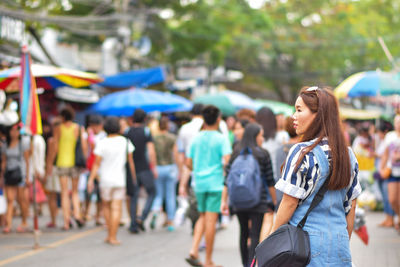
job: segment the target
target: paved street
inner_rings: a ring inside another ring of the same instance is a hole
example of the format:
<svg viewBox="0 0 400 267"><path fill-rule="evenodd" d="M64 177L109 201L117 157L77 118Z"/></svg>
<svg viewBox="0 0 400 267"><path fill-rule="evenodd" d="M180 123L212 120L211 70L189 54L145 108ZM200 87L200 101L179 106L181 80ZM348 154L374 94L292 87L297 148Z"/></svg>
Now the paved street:
<svg viewBox="0 0 400 267"><path fill-rule="evenodd" d="M88 226L81 230L75 229L69 232L63 232L59 230L50 230L44 229L40 238L41 248L37 250L32 250L33 239L32 234L21 234L13 233L8 235L0 234L0 266L136 266L188 266L184 261L191 243L190 228L188 223L171 234L160 226L159 229L138 235L132 235L127 232L125 227L121 227L118 235L123 244L113 247L102 243L106 233L102 227L94 227L91 221ZM370 242L368 246L364 245L355 234L352 239L351 244L353 259L356 266L371 267L379 266L396 267L400 266L400 236L392 229L381 229L376 226L384 215L380 213L367 213L367 223L370 236ZM233 267L240 266L240 257L238 247L238 225L235 218L230 224L228 228L217 233L215 248L215 262L224 266ZM48 219L45 215L40 222L44 226ZM200 254L204 257L204 251Z"/></svg>

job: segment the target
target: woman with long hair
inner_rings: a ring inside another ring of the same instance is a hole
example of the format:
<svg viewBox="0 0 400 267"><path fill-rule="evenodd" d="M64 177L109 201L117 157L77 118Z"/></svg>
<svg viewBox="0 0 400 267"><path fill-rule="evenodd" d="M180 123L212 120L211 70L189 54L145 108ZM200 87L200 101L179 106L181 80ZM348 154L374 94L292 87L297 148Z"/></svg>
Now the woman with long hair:
<svg viewBox="0 0 400 267"><path fill-rule="evenodd" d="M11 231L13 215L13 208L14 202L16 199L20 207L22 220L21 224L16 229L17 232L26 232L28 229L27 219L29 211L29 204L28 187L30 183L29 176L30 140L21 136L19 124L17 123L7 129L6 136L6 145L2 152L2 174L1 174L7 200L6 225L3 229L3 233L8 233Z"/></svg>
<svg viewBox="0 0 400 267"><path fill-rule="evenodd" d="M390 175L387 179L388 200L395 214L399 217L399 221L393 224L396 230L400 231L400 115L398 113L394 118L394 131L389 133L385 137L385 145L386 147L381 159L380 166L380 174L383 178L385 175L385 170L390 168Z"/></svg>
<svg viewBox="0 0 400 267"><path fill-rule="evenodd" d="M301 142L293 146L290 150L283 169L282 177L274 187L283 192L283 197L279 207L272 231L287 223L297 225L306 213L315 195L328 178L327 190L322 200L310 213L303 229L308 232L310 238L311 252L311 260L308 266L352 266L349 245L349 241L353 229L356 203L356 199L362 191L358 179L358 165L351 149L347 147L346 142L341 126L337 99L329 89L314 86L302 88L295 104L294 125L297 134L301 136ZM315 153L317 149L327 159L320 163Z"/></svg>
<svg viewBox="0 0 400 267"><path fill-rule="evenodd" d="M256 121L262 126L264 135L264 140L261 147L268 151L269 155L270 155L275 183L280 177L280 168L284 162L285 158L283 143L282 143L277 134L277 120L275 115L272 110L266 107L263 107L257 111L256 116ZM263 220L263 223L260 235L260 241L264 240L268 235L272 227L273 221L273 214L266 213ZM277 203L280 203L282 196L281 192L277 191L276 194Z"/></svg>
<svg viewBox="0 0 400 267"><path fill-rule="evenodd" d="M271 160L268 152L261 147L264 140L264 133L262 127L255 123L251 123L246 126L242 139L235 148L229 163L226 168L226 177L228 177L232 165L236 158L242 153L249 153L251 152L259 164L262 183L261 198L260 202L253 207L245 209L238 209L233 206L233 210L236 214L238 218L240 226L240 248L242 263L245 267L250 266L252 258L253 260L255 248L259 241L261 228L263 223L264 214L269 214L273 219L274 205L276 202L275 190L274 186L275 182L273 176ZM222 197L221 210L223 214L227 214L229 210L228 205L228 190L225 185ZM247 243L250 237L250 245Z"/></svg>
<svg viewBox="0 0 400 267"><path fill-rule="evenodd" d="M168 231L174 231L173 221L175 216L176 204L176 192L177 172L177 168L175 164L178 160L178 152L176 144L176 136L168 132L169 118L165 116L160 119L158 127L159 131L153 138L155 146L157 161L157 171L159 175L158 179L155 181L156 185L156 196L153 202L152 209L154 213L150 224L150 228L154 229L156 225L156 219L162 208L165 199L165 210L167 218L163 225L166 226Z"/></svg>

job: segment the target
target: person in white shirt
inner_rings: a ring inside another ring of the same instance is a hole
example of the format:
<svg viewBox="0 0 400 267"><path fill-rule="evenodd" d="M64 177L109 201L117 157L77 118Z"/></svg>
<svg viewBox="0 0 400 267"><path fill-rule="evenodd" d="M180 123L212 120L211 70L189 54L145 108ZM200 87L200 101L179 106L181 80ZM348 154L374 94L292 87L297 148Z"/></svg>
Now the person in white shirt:
<svg viewBox="0 0 400 267"><path fill-rule="evenodd" d="M88 158L86 163L86 167L88 171L85 175L87 180L93 165L95 158L94 150L98 142L103 139L107 136L106 132L103 129L103 118L99 115L91 115L88 120L88 125L85 138L87 140L88 148ZM100 191L97 180L95 180L93 193L89 194L88 195L87 188L85 190L85 199L84 212L83 217L85 221L89 220L89 213L92 196L96 194L96 207L95 222L96 226L102 225L100 220L101 210L101 200Z"/></svg>
<svg viewBox="0 0 400 267"><path fill-rule="evenodd" d="M126 163L129 162L129 171L131 172L134 185L136 182L136 175L133 157L134 146L128 139L120 135L120 126L118 117L107 117L104 123L104 129L107 133L107 137L99 141L95 148L94 153L96 156L89 178L88 185L88 192L92 191L94 187L94 179L98 178L103 206L103 211L107 226L108 231L108 235L105 242L114 245L120 244L116 237L117 231L119 226L122 210L122 201L124 200L126 192Z"/></svg>
<svg viewBox="0 0 400 267"><path fill-rule="evenodd" d="M38 213L41 214L42 212L42 203L46 201L45 192L44 194L42 183L41 181L43 181L45 176L45 171L46 149L46 144L44 138L40 135L35 135L31 137L32 142L31 149L32 151L30 157L30 165L29 163L30 171L29 171L31 182L35 177L35 183L38 183L35 185L36 193L36 200L38 204Z"/></svg>

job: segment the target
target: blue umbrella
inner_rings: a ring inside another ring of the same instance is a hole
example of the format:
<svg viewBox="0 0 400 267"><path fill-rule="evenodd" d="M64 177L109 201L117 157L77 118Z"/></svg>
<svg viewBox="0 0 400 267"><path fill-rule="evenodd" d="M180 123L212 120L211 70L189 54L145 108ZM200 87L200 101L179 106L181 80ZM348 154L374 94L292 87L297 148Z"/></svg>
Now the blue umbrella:
<svg viewBox="0 0 400 267"><path fill-rule="evenodd" d="M97 113L103 115L126 116L132 115L135 109L140 108L148 112L158 111L161 112L189 111L192 107L192 102L183 97L169 93L145 89L129 89L109 94L103 97L95 104L90 107L88 111L91 113Z"/></svg>
<svg viewBox="0 0 400 267"><path fill-rule="evenodd" d="M349 77L340 84L335 90L335 94L338 98L353 97L373 96L382 95L389 95L400 94L400 77L399 73L395 73L378 71L367 71L354 74Z"/></svg>

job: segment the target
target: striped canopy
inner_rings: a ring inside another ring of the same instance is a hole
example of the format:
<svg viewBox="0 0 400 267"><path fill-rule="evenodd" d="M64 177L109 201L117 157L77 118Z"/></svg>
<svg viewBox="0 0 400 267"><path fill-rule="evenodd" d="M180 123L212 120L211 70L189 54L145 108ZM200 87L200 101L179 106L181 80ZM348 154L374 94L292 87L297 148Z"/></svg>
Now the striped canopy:
<svg viewBox="0 0 400 267"><path fill-rule="evenodd" d="M101 82L103 79L99 76L95 74L69 69L61 68L47 65L35 64L31 64L31 70L33 77L35 77L36 84L38 88L51 89L64 86L68 86L77 88L82 87L86 87L91 84ZM19 84L18 80L20 76L21 72L21 66L0 71L0 88L8 92L15 92L19 91Z"/></svg>
<svg viewBox="0 0 400 267"><path fill-rule="evenodd" d="M38 134L42 134L42 125L40 109L35 79L32 74L31 65L31 58L25 47L23 50L20 67L22 71L21 71L19 79L20 85L20 109L21 121L23 125L22 132L32 135Z"/></svg>

